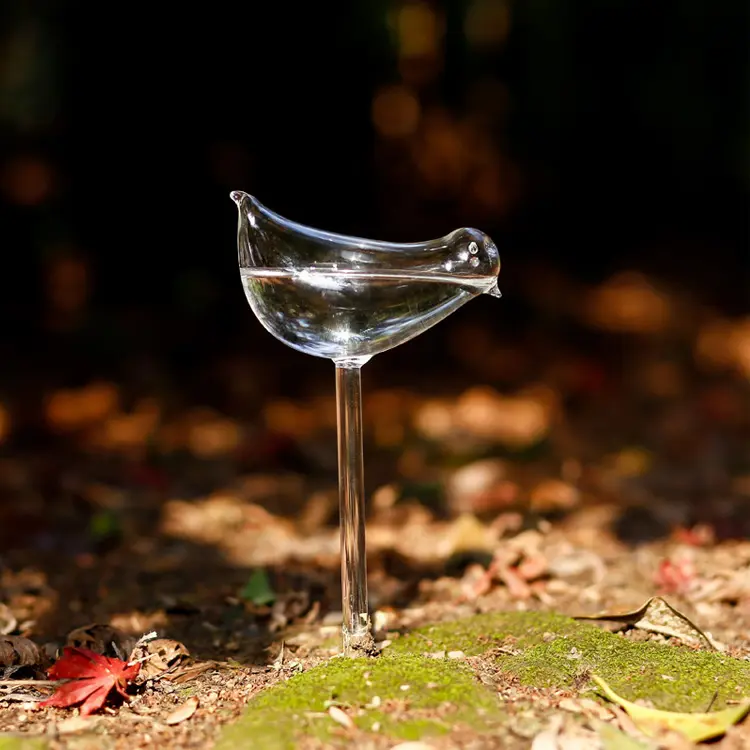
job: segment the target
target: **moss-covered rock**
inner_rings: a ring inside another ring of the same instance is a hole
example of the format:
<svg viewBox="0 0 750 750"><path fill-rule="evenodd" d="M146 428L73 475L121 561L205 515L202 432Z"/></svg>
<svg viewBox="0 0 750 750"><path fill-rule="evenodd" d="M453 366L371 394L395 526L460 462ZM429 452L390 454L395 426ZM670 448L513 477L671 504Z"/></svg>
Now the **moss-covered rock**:
<svg viewBox="0 0 750 750"><path fill-rule="evenodd" d="M220 750L243 746L249 742L258 750L295 747L303 736L316 738L334 745L351 746L353 733L377 733L394 739L413 739L465 729L478 733L495 730L508 716L492 688L481 683L466 662L440 657L436 652L461 651L518 680L521 685L591 691L596 687L587 678L591 672L601 675L624 698L648 700L660 709L684 711L705 711L710 704L715 710L750 694L750 664L716 653L698 652L675 643L638 642L554 613L514 612L482 615L421 628L394 640L379 659L333 659L272 688L251 701L243 718L225 730L218 746ZM326 713L330 705L342 706L353 719L356 729L343 728Z"/></svg>
<svg viewBox="0 0 750 750"><path fill-rule="evenodd" d="M637 642L609 632L590 624L552 613L530 612L479 615L465 620L422 628L395 642L392 647L397 652L412 652L421 640L431 650L462 650L468 654L489 653L502 670L518 677L522 684L538 687L571 688L590 685L585 675L592 671L606 680L617 693L630 700L643 699L664 710L683 711L705 711L709 705L718 710L741 697L750 697L750 663L712 652L696 651L677 643Z"/></svg>
<svg viewBox="0 0 750 750"><path fill-rule="evenodd" d="M492 692L478 683L469 668L462 663L414 654L386 654L377 659L350 659L336 658L269 690L252 701L244 717L225 731L217 747L227 749L245 746L251 740L253 748L295 748L301 736L312 736L346 745L349 741L347 731L328 715L327 710L332 704L346 709L358 728L367 732L380 732L392 737L406 740L449 732L454 726L466 725L480 731L489 729L502 718L498 701Z"/></svg>
<svg viewBox="0 0 750 750"><path fill-rule="evenodd" d="M505 646L516 649L522 649L541 643L548 637L573 635L583 628L593 629L591 625L583 625L568 617L553 613L530 611L481 614L459 620L446 622L417 629L394 641L390 648L390 652L437 651L461 650L467 655L478 655L486 653L494 648Z"/></svg>

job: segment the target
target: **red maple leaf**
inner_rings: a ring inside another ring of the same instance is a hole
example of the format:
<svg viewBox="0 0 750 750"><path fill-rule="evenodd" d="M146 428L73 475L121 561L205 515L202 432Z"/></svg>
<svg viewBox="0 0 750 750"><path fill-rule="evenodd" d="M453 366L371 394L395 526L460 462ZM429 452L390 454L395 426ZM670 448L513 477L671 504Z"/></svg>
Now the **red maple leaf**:
<svg viewBox="0 0 750 750"><path fill-rule="evenodd" d="M125 688L137 675L140 669L140 663L130 665L122 660L101 655L88 649L75 647L65 647L61 658L47 670L51 679L70 679L70 681L59 686L53 696L37 705L61 708L69 707L82 703L80 712L82 716L86 716L100 709L113 689L126 698Z"/></svg>

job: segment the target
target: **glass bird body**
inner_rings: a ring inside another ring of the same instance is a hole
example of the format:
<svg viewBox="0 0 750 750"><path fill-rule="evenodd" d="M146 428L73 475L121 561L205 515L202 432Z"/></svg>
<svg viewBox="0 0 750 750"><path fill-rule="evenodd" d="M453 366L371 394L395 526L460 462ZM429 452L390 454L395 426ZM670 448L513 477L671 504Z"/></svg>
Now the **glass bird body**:
<svg viewBox="0 0 750 750"><path fill-rule="evenodd" d="M231 194L239 209L238 236L238 259L246 297L257 318L270 333L289 346L304 353L334 360L372 357L408 341L433 326L479 294L501 295L496 285L501 263L494 243L481 231L464 227L436 240L409 244L380 242L318 230L292 222L268 210L250 195L238 191Z"/></svg>
<svg viewBox="0 0 750 750"><path fill-rule="evenodd" d="M303 353L334 360L336 375L337 424L342 571L342 616L343 654L350 656L371 656L378 653L371 630L367 589L363 463L361 367L372 357L407 342L482 293L500 297L497 282L501 262L495 244L481 231L464 227L434 241L406 244L380 242L318 230L290 221L269 210L248 194L237 190L230 195L238 207L238 260L246 298L261 324L277 339Z"/></svg>

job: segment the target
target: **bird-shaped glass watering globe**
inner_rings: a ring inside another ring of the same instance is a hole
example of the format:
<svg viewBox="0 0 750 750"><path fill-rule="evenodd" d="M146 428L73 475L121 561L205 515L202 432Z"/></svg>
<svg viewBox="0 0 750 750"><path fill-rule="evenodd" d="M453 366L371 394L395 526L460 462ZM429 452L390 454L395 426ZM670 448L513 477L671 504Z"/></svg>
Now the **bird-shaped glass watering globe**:
<svg viewBox="0 0 750 750"><path fill-rule="evenodd" d="M230 193L239 210L238 233L239 266L247 300L263 327L279 340L302 353L332 360L335 364L337 412L342 573L343 653L349 656L376 654L369 613L366 576L361 387L360 368L374 356L411 340L480 294L501 297L497 284L500 262L496 245L482 232L469 228L458 229L439 239L420 243L403 244L375 241L323 231L292 222L269 210L247 193L237 191Z"/></svg>

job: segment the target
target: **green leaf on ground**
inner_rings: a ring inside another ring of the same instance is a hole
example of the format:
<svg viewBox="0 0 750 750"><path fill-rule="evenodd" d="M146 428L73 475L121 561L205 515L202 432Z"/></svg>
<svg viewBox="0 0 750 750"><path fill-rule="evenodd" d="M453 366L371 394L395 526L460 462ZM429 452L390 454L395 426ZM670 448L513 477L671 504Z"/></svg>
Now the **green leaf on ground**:
<svg viewBox="0 0 750 750"><path fill-rule="evenodd" d="M597 684L608 699L622 707L641 731L648 736L655 737L666 731L675 731L693 742L701 742L721 736L732 726L744 718L750 711L750 701L720 711L709 713L682 713L665 711L643 706L629 701L616 694L604 680L594 674L590 678Z"/></svg>
<svg viewBox="0 0 750 750"><path fill-rule="evenodd" d="M262 606L271 604L276 600L276 595L270 582L267 572L263 568L258 568L253 573L243 588L240 594L241 598L258 606Z"/></svg>

